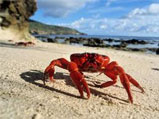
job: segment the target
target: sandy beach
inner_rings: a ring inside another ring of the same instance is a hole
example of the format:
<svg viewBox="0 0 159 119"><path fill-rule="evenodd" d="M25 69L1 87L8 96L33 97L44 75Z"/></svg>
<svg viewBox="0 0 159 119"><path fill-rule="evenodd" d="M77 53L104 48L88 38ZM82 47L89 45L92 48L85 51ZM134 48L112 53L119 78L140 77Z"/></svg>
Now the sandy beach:
<svg viewBox="0 0 159 119"><path fill-rule="evenodd" d="M6 41L0 41L0 119L159 119L159 56L155 55L133 52L120 51L109 49L103 48L93 48L65 45L60 44L38 43L34 46L28 47L19 46L15 46L14 43ZM79 93L73 84L69 76L69 71L56 67L56 71L55 76L56 81L54 84L50 83L47 83L47 86L44 86L42 81L44 69L47 67L52 60L63 57L69 60L69 56L73 53L82 53L85 52L90 52L102 54L109 56L111 59L111 61L117 61L125 70L129 74L136 79L145 90L144 94L138 89L132 85L131 86L133 96L134 100L134 104L127 103L127 94L125 90L119 80L115 85L104 89L97 88L93 86L93 82L98 81L102 83L111 80L103 74L97 77L98 73L84 73L87 77L86 79L88 84L91 91L91 96L89 100L79 98Z"/></svg>

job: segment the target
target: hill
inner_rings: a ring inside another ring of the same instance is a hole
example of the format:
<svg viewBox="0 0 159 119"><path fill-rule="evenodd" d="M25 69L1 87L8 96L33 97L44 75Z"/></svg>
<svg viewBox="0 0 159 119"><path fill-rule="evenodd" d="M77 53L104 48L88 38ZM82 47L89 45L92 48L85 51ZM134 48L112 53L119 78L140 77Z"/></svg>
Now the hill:
<svg viewBox="0 0 159 119"><path fill-rule="evenodd" d="M39 21L29 20L29 29L30 33L37 34L78 34L76 35L80 34L84 34L74 29L68 28L69 27L64 27L53 25L48 25L43 23L37 22Z"/></svg>

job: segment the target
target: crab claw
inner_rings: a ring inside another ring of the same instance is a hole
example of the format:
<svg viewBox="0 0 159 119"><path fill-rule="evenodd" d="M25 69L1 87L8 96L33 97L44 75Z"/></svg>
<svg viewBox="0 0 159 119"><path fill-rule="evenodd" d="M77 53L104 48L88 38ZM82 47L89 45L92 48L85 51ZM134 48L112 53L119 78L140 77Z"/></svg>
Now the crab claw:
<svg viewBox="0 0 159 119"><path fill-rule="evenodd" d="M50 81L51 82L55 82L54 78L53 77L54 73L54 69L50 68L49 70L45 70L43 78L43 82L45 86L47 84L44 82Z"/></svg>
<svg viewBox="0 0 159 119"><path fill-rule="evenodd" d="M79 91L80 95L81 98L85 98L84 97L83 91L85 90L87 94L87 98L89 99L90 95L90 88L89 90L88 85L85 80L83 75L78 71L77 65L73 62L71 62L68 67L68 68L70 72L70 76L72 80L76 86Z"/></svg>

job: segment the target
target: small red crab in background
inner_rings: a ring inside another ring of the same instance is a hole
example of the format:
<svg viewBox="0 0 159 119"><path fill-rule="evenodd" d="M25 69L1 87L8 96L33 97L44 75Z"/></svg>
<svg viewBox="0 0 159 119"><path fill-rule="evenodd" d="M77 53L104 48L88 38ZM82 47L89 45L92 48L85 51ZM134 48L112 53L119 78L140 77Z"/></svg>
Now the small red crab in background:
<svg viewBox="0 0 159 119"><path fill-rule="evenodd" d="M20 46L26 46L24 47L29 46L34 46L36 44L30 41L27 42L16 42L15 45Z"/></svg>
<svg viewBox="0 0 159 119"><path fill-rule="evenodd" d="M84 76L82 72L98 72L103 73L111 79L112 79L112 81L108 81L100 85L98 85L96 84L95 86L102 88L110 86L116 83L117 81L117 76L119 76L122 84L126 90L127 94L128 94L128 98L131 103L133 103L133 99L130 87L130 83L131 83L138 88L143 92L144 92L143 88L141 87L139 83L128 74L126 73L122 67L117 64L117 62L113 61L114 62L110 62L110 58L107 56L94 53L81 53L83 54L76 53L78 54L73 54L70 56L71 62L66 60L65 58L61 58L59 59L53 60L50 64L45 70L44 75L44 84L45 86L45 82L48 78L53 82L55 81L53 77L55 69L53 68L56 66L60 67L69 71L70 72L70 76L72 80L78 89L81 97L84 98L83 91L85 89L87 94L87 98L91 97L90 96L90 90L87 83L84 78Z"/></svg>

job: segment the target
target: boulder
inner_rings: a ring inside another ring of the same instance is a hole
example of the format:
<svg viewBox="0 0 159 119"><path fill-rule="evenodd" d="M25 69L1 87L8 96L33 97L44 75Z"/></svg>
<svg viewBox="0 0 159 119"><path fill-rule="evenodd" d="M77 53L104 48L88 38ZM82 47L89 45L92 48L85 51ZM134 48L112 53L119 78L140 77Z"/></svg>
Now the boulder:
<svg viewBox="0 0 159 119"><path fill-rule="evenodd" d="M127 40L123 41L125 40L121 41L122 43L133 44L147 44L147 42L143 40L131 39L132 40Z"/></svg>
<svg viewBox="0 0 159 119"><path fill-rule="evenodd" d="M57 40L54 38L47 38L47 42L53 43L57 43Z"/></svg>
<svg viewBox="0 0 159 119"><path fill-rule="evenodd" d="M105 46L104 41L98 38L89 38L85 41L88 41L83 44L84 46L97 47L104 47Z"/></svg>
<svg viewBox="0 0 159 119"><path fill-rule="evenodd" d="M0 35L4 37L5 37L4 33L5 34L12 34L11 36L9 35L6 36L8 39L12 39L15 40L13 36L15 36L16 40L19 39L27 40L33 37L29 34L29 26L28 21L31 15L32 16L37 9L36 0L0 0L0 12L1 10L0 19ZM9 38L10 37L12 38Z"/></svg>
<svg viewBox="0 0 159 119"><path fill-rule="evenodd" d="M159 55L159 47L156 51L156 54Z"/></svg>
<svg viewBox="0 0 159 119"><path fill-rule="evenodd" d="M115 39L107 38L102 40L105 40L103 41L113 42L114 40Z"/></svg>

